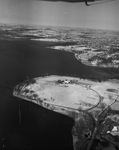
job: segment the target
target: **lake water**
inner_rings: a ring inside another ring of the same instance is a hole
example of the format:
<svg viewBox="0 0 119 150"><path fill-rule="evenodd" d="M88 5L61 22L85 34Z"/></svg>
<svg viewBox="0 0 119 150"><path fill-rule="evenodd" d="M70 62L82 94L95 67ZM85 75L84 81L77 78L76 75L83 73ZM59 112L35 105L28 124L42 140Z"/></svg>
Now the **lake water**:
<svg viewBox="0 0 119 150"><path fill-rule="evenodd" d="M13 88L22 81L26 80L24 79L48 75L64 75L80 77L84 78L101 79L108 78L111 76L105 72L92 67L86 66L82 64L76 60L73 53L65 52L61 51L57 51L46 48L46 46L53 45L54 43L51 44L46 42L42 42L26 40L1 40L0 43L0 149L41 149L45 150L45 149L49 150L50 149L54 150L59 149L63 150L69 149L67 150L73 149L72 144L72 139L70 130L73 124L73 120L68 117L52 112L41 107L26 101L13 97L12 94Z"/></svg>

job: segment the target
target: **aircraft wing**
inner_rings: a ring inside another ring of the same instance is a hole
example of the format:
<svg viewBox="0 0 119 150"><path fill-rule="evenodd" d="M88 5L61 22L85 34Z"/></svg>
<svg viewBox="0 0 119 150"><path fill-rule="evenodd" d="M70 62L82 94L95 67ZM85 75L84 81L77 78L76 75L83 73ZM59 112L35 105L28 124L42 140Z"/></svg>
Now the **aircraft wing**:
<svg viewBox="0 0 119 150"><path fill-rule="evenodd" d="M36 0L39 1L45 1L58 2L62 1L63 2L76 3L88 1L86 2L92 2L96 0Z"/></svg>
<svg viewBox="0 0 119 150"><path fill-rule="evenodd" d="M112 1L116 1L114 0L36 0L39 1L43 1L56 2L62 2L75 3L79 3L84 2L87 6L101 4L102 3L106 3ZM88 2L95 2L92 4L88 4Z"/></svg>

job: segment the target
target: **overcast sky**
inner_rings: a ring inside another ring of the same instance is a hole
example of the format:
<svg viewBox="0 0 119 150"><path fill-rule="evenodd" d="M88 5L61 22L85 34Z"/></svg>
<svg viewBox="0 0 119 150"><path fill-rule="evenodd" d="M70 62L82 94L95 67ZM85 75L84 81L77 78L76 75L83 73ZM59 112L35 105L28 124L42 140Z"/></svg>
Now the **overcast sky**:
<svg viewBox="0 0 119 150"><path fill-rule="evenodd" d="M62 26L78 27L91 28L107 29L112 30L119 30L119 0L101 4L89 6L88 8L84 3L75 3L55 2L38 1L32 0L0 0L0 23L10 23L31 24L45 25ZM102 0L105 1L107 0Z"/></svg>

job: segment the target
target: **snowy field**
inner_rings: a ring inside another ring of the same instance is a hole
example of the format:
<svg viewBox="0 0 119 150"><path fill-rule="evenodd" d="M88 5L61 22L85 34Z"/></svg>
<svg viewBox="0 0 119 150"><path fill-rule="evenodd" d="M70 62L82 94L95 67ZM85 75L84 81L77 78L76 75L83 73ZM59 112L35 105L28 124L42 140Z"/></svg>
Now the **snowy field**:
<svg viewBox="0 0 119 150"><path fill-rule="evenodd" d="M115 101L115 98L118 102L119 88L119 83L115 80L111 80L104 82L95 82L90 80L86 80L77 78L62 76L45 76L47 77L43 77L35 78L35 83L31 84L26 84L23 86L21 91L17 94L15 95L20 95L29 99L33 100L42 100L44 104L45 103L58 106L72 108L77 110L80 109L86 110L97 105L101 102L102 103L106 106L109 105ZM117 103L115 106L117 107Z"/></svg>

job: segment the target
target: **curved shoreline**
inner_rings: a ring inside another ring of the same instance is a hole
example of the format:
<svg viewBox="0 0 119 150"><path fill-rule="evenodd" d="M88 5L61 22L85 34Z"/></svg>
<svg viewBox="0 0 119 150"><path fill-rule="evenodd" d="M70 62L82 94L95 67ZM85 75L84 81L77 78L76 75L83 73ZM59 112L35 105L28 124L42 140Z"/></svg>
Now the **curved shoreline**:
<svg viewBox="0 0 119 150"><path fill-rule="evenodd" d="M59 76L51 75L53 76L40 77L34 78L34 83L28 83L23 82L23 83L15 87L13 94L15 96L25 100L30 101L48 109L54 111L70 116L71 112L79 113L77 112L81 110L86 111L94 109L92 108L97 108L102 110L99 105L103 102L105 106L107 106L114 100L108 99L108 97L111 93L114 98L116 95L114 92L110 93L107 89L112 86L115 86L115 88L119 85L117 84L109 81L100 83L101 82L96 82L89 80L85 80L77 78L63 76ZM82 97L78 99L74 96L78 96L78 95ZM91 96L92 97L88 96L91 91ZM63 94L63 97L61 97L61 94ZM33 91L32 93L31 95L31 91ZM27 91L27 93L24 92ZM98 101L97 99L98 96ZM73 102L72 100L73 97Z"/></svg>

